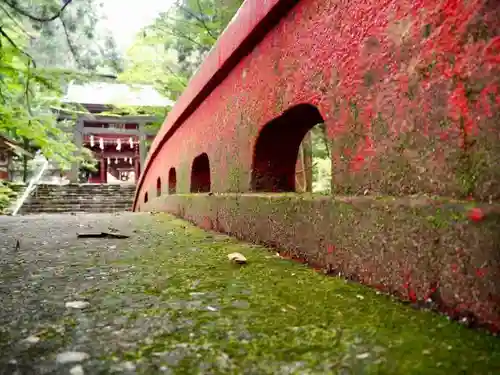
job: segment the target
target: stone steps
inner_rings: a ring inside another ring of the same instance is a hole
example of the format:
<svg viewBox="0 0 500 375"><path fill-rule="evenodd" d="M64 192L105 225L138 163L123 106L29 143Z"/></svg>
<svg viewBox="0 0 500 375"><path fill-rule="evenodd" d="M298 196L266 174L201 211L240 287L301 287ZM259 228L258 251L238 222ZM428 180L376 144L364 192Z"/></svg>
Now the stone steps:
<svg viewBox="0 0 500 375"><path fill-rule="evenodd" d="M97 202L120 202L124 203L128 202L132 202L134 200L129 197L118 196L114 198L112 197L104 197L95 195L90 197L86 196L69 197L63 196L57 196L49 197L45 196L41 197L31 197L28 199L32 202L60 202L64 203L65 202L73 203L90 202L88 203Z"/></svg>
<svg viewBox="0 0 500 375"><path fill-rule="evenodd" d="M131 206L112 206L108 205L96 206L86 206L84 207L75 205L71 206L65 205L66 206L38 207L31 207L26 211L21 211L21 214L25 215L26 214L51 213L68 213L72 212L93 213L111 213L131 211Z"/></svg>
<svg viewBox="0 0 500 375"><path fill-rule="evenodd" d="M135 185L121 185L89 184L80 185L74 184L66 185L39 185L25 203L21 209L21 214L52 213L86 212L93 213L109 213L130 211L132 206L135 189Z"/></svg>
<svg viewBox="0 0 500 375"><path fill-rule="evenodd" d="M133 201L110 201L112 200L104 201L67 201L61 200L53 201L49 201L44 201L27 202L26 205L32 208L38 207L65 206L80 206L84 207L99 206L121 206L128 207L132 206Z"/></svg>

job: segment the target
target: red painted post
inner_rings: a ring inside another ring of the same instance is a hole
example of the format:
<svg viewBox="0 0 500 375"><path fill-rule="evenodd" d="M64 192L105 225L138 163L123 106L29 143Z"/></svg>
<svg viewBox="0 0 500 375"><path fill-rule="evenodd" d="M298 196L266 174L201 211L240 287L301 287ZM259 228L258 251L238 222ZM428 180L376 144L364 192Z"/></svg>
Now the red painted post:
<svg viewBox="0 0 500 375"><path fill-rule="evenodd" d="M106 162L105 158L101 155L100 162L100 183L107 183L106 163Z"/></svg>

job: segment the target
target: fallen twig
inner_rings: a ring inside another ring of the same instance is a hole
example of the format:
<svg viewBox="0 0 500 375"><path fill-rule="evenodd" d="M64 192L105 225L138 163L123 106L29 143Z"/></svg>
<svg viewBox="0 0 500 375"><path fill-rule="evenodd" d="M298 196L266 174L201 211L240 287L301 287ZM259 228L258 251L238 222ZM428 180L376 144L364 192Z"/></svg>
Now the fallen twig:
<svg viewBox="0 0 500 375"><path fill-rule="evenodd" d="M122 239L129 238L130 236L123 234L118 233L100 232L89 232L87 233L77 233L77 237L80 238L113 238Z"/></svg>

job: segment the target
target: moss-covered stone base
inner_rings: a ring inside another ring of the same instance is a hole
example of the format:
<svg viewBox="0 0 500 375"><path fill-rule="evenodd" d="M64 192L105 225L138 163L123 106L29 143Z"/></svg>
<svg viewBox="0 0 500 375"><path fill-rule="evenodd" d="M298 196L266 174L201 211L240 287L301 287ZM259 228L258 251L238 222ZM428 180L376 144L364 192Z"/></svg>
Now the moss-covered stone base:
<svg viewBox="0 0 500 375"><path fill-rule="evenodd" d="M239 238L280 248L290 257L303 261L327 273L338 274L396 295L414 303L425 302L453 317L487 326L494 331L500 330L500 208L495 205L477 206L473 203L426 197L399 198L383 197L332 198L290 194L232 194L214 195L198 194L164 196L151 201L140 209L167 211L194 222L203 228L227 233Z"/></svg>

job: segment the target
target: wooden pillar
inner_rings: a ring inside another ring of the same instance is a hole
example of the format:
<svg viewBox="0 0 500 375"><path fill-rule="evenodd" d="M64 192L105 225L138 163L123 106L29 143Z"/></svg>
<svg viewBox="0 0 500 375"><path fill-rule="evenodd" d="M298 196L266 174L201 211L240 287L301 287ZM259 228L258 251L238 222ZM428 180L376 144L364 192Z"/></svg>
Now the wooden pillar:
<svg viewBox="0 0 500 375"><path fill-rule="evenodd" d="M140 164L139 159L136 155L134 158L134 168L136 183L139 179L140 173L140 168L141 168Z"/></svg>
<svg viewBox="0 0 500 375"><path fill-rule="evenodd" d="M77 148L74 155L79 156L81 152L81 148L83 147L83 132L84 124L82 118L78 118L78 119L75 125L74 134L74 143ZM78 183L80 163L76 161L72 163L70 174L69 173L69 178L71 183Z"/></svg>
<svg viewBox="0 0 500 375"><path fill-rule="evenodd" d="M312 154L312 140L310 132L308 132L299 147L297 160L296 163L295 182L296 192L302 193L305 192L312 192L312 181L313 183L312 168L313 163Z"/></svg>
<svg viewBox="0 0 500 375"><path fill-rule="evenodd" d="M12 159L10 153L9 154L7 150L0 150L0 180L9 180L9 166L11 165L11 161Z"/></svg>
<svg viewBox="0 0 500 375"><path fill-rule="evenodd" d="M304 138L302 143L303 151L303 166L305 173L305 191L310 193L312 192L313 174L313 168L312 141L311 132L309 131Z"/></svg>
<svg viewBox="0 0 500 375"><path fill-rule="evenodd" d="M103 155L101 155L100 162L100 182L103 183L107 183L107 173L106 169L107 165L106 164L106 160Z"/></svg>

